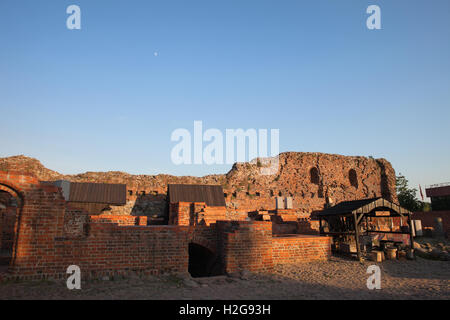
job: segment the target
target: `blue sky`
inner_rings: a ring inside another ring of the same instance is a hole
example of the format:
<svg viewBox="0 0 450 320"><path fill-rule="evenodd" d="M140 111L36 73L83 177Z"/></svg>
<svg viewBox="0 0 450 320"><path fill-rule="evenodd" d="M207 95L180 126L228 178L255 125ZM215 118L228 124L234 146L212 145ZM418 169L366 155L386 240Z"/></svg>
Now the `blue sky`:
<svg viewBox="0 0 450 320"><path fill-rule="evenodd" d="M280 1L253 0L201 1L97 1L74 0L43 1L1 0L0 8L0 157L22 154L40 159L45 166L64 173L116 170L147 174L201 175L227 172L230 166L185 165L177 166L171 163L170 152L175 143L169 140L172 131L178 128L193 129L193 120L202 120L204 128L275 128L280 129L280 151L301 151L384 157L415 186L450 181L450 4L449 0L419 1L336 0ZM82 30L66 29L66 8L72 4L80 5ZM373 4L381 6L382 30L368 30L366 8Z"/></svg>

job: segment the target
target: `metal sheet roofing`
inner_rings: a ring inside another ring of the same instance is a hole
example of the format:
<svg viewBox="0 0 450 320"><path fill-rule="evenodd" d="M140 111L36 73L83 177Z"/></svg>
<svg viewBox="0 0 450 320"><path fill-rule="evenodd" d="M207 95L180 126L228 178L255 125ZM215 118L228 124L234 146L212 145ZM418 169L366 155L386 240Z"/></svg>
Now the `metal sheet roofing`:
<svg viewBox="0 0 450 320"><path fill-rule="evenodd" d="M116 184L94 183L82 183L70 182L70 192L69 201L74 202L97 203L101 203L117 205L122 205L126 204L126 184Z"/></svg>
<svg viewBox="0 0 450 320"><path fill-rule="evenodd" d="M379 209L379 210L388 209L393 211L399 214L407 214L411 212L401 207L382 198L368 198L370 199L365 199L350 201L345 201L338 204L330 208L324 210L315 214L318 216L335 216L351 214L356 213L369 213L374 210Z"/></svg>
<svg viewBox="0 0 450 320"><path fill-rule="evenodd" d="M184 202L205 202L207 206L226 206L225 201L224 194L222 186L218 185L199 185L177 184L168 184L168 189L169 203Z"/></svg>
<svg viewBox="0 0 450 320"><path fill-rule="evenodd" d="M72 182L64 180L59 180L57 181L41 181L41 183L54 185L61 188L66 201L71 202L94 203L117 205L122 205L126 204L126 185L124 184L89 183L84 183Z"/></svg>

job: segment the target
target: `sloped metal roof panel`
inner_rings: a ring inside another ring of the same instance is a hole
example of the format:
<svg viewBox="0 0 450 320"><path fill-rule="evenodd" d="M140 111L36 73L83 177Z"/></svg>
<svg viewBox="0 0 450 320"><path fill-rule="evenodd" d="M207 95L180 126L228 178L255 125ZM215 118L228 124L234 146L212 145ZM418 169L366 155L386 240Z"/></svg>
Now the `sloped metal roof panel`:
<svg viewBox="0 0 450 320"><path fill-rule="evenodd" d="M126 204L126 184L115 184L93 183L82 183L70 182L70 190L69 201L73 202L96 203L102 203L116 205L122 205Z"/></svg>
<svg viewBox="0 0 450 320"><path fill-rule="evenodd" d="M199 185L177 184L168 184L168 191L169 199L170 203L183 202L205 202L207 206L225 206L225 200L224 196L223 189L220 185Z"/></svg>

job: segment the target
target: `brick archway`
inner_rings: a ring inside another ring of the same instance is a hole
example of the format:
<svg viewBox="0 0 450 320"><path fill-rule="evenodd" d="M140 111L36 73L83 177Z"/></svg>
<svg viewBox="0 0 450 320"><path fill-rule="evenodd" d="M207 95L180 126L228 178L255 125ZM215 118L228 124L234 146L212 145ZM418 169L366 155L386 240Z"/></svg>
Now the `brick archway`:
<svg viewBox="0 0 450 320"><path fill-rule="evenodd" d="M204 247L211 251L212 253L217 254L217 232L215 227L211 226L190 226L188 233L188 242L196 244Z"/></svg>
<svg viewBox="0 0 450 320"><path fill-rule="evenodd" d="M21 200L16 215L14 229L14 237L10 262L8 272L12 274L31 275L42 273L52 265L52 261L47 261L39 248L46 247L50 256L55 248L55 243L54 239L62 236L65 210L65 201L60 188L52 185L41 184L36 177L30 176L15 172L4 172L0 171L0 186L2 190L7 191L11 194Z"/></svg>
<svg viewBox="0 0 450 320"><path fill-rule="evenodd" d="M10 194L14 197L20 201L18 205L18 206L22 206L23 204L24 197L23 192L19 191L20 189L15 186L13 186L5 181L2 181L0 178L0 191L4 191Z"/></svg>
<svg viewBox="0 0 450 320"><path fill-rule="evenodd" d="M23 189L19 187L7 179L6 180L3 174L0 178L0 192L5 192L15 199L17 206L6 206L2 213L0 215L0 266L2 273L14 265L14 259L18 240L18 236L20 229L20 225L19 221L22 211L24 203L24 196Z"/></svg>

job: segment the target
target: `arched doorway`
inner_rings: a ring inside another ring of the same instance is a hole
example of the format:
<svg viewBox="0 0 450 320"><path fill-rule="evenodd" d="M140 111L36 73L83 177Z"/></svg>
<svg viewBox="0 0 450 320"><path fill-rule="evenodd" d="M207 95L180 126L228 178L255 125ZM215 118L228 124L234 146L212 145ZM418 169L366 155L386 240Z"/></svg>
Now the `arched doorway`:
<svg viewBox="0 0 450 320"><path fill-rule="evenodd" d="M213 253L212 251L205 247L195 243L189 243L189 263L188 270L192 277L206 277L219 275L223 274L223 270L222 265L218 256Z"/></svg>
<svg viewBox="0 0 450 320"><path fill-rule="evenodd" d="M19 209L22 201L18 197L15 191L3 185L0 185L0 272L6 271L11 262L13 251L15 236L15 226Z"/></svg>

